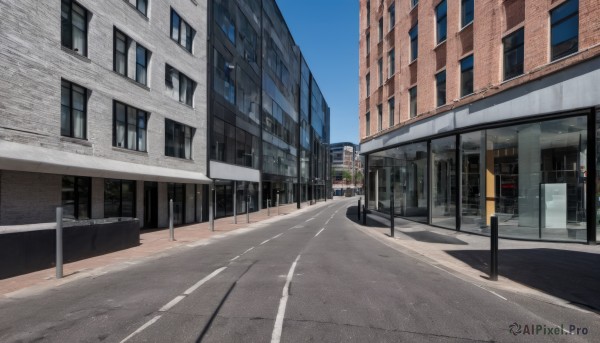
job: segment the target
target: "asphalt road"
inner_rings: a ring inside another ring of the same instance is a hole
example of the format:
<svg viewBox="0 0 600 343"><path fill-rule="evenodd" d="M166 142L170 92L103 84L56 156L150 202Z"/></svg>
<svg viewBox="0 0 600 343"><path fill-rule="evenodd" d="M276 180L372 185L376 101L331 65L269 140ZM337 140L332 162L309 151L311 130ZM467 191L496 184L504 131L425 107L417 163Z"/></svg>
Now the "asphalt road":
<svg viewBox="0 0 600 343"><path fill-rule="evenodd" d="M600 322L597 315L546 303L508 292L481 288L446 271L387 245L357 229L356 224L347 218L347 208L355 204L355 200L338 200L239 235L230 235L213 243L173 254L93 278L82 279L27 297L0 301L0 342L288 342L426 342L485 341L600 342ZM512 335L508 326L516 322L525 330L525 323L542 328L538 335ZM562 324L568 332L570 324L587 329L587 335L547 334Z"/></svg>

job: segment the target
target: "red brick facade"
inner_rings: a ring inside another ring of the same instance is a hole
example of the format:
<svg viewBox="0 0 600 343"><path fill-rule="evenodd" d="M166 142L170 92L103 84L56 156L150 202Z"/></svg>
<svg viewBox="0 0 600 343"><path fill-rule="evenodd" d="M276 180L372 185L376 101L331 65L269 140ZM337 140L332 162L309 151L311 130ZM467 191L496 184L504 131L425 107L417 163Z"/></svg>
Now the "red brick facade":
<svg viewBox="0 0 600 343"><path fill-rule="evenodd" d="M419 0L417 5L411 8L411 0L360 0L360 91L359 114L361 144L381 134L416 121L480 99L518 85L535 80L569 66L600 55L600 2L596 0L579 0L579 48L577 53L555 61L550 59L550 11L566 0L474 0L474 22L461 28L461 0L447 0L447 39L440 44L436 44L436 7L442 0ZM503 49L502 38L524 27L525 40L524 74L507 81L503 81ZM474 94L460 98L460 60L472 53L474 57ZM435 75L442 70L446 70L446 104L439 108L436 103ZM418 21L418 58L410 64L410 40L408 32ZM409 89L417 85L417 116L411 119L409 115ZM394 126L389 125L388 100L393 97L395 105ZM395 73L389 77L388 51L395 50ZM395 25L390 30L389 6L395 4ZM383 59L383 81L380 87L378 64L379 59ZM380 132L377 105L382 105L383 112ZM370 113L370 135L366 135L366 113ZM379 21L383 17L383 40L379 41ZM366 74L370 74L370 94L366 94ZM370 1L370 25L367 25L367 5ZM366 34L370 33L370 49L366 45Z"/></svg>

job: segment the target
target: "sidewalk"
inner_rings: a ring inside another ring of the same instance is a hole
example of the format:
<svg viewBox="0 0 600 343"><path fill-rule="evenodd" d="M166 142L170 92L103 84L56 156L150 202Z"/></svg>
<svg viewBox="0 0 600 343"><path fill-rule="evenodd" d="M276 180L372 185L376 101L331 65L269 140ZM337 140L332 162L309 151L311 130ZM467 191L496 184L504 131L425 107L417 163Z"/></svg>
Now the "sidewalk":
<svg viewBox="0 0 600 343"><path fill-rule="evenodd" d="M16 297L73 281L81 278L98 276L111 271L120 270L139 263L164 256L167 252L206 244L214 239L218 239L233 231L244 232L244 228L255 228L261 225L278 220L292 213L299 214L312 208L317 208L329 203L329 199L326 203L321 201L312 206L306 202L301 204L302 208L298 211L296 203L279 206L279 216L277 208L271 208L269 217L267 209L256 212L250 214L250 223L246 223L246 214L238 215L236 225L232 216L215 220L215 231L211 232L209 222L181 226L175 228L175 241L169 241L169 229L165 228L141 232L139 245L132 248L90 258L63 265L63 279L55 279L55 268L46 269L6 279L0 280L0 296L5 297Z"/></svg>
<svg viewBox="0 0 600 343"><path fill-rule="evenodd" d="M559 305L600 314L600 247L583 244L521 241L505 239L499 239L499 280L496 282L488 280L490 255L490 238L473 234L443 229L398 218L395 218L395 237L390 239L390 223L388 219L378 214L369 214L366 228L357 222L355 206L348 213L349 218L354 221L361 230L404 252L437 267L441 268L460 278L484 287L515 292Z"/></svg>

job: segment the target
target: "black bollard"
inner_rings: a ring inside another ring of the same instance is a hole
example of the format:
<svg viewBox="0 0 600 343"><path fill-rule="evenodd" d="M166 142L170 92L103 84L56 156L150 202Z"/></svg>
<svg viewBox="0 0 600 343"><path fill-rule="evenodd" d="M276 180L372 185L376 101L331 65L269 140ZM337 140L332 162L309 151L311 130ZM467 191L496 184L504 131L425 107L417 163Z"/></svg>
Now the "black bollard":
<svg viewBox="0 0 600 343"><path fill-rule="evenodd" d="M490 236L491 242L491 253L490 274L490 280L494 281L498 281L498 218L495 216L491 216L491 232Z"/></svg>
<svg viewBox="0 0 600 343"><path fill-rule="evenodd" d="M358 206L357 211L358 220L360 223L361 217L361 198L359 198L358 202Z"/></svg>
<svg viewBox="0 0 600 343"><path fill-rule="evenodd" d="M362 207L363 211L362 215L363 225L366 225L367 223L367 218L366 205L363 205Z"/></svg>
<svg viewBox="0 0 600 343"><path fill-rule="evenodd" d="M394 201L393 196L390 201L390 236L393 237L395 236L395 230L394 225L395 227L394 218Z"/></svg>

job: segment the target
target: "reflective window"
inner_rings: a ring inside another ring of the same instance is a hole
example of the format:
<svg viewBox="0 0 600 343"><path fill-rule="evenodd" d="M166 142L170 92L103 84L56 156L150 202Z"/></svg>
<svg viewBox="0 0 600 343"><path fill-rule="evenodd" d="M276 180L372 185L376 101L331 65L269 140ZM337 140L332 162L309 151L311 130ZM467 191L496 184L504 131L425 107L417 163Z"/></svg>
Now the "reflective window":
<svg viewBox="0 0 600 343"><path fill-rule="evenodd" d="M417 5L419 0L411 0L411 6L413 7Z"/></svg>
<svg viewBox="0 0 600 343"><path fill-rule="evenodd" d="M147 16L148 0L136 0L136 7L140 13L145 14L143 15Z"/></svg>
<svg viewBox="0 0 600 343"><path fill-rule="evenodd" d="M371 113L367 112L365 118L366 116L366 121L365 128L366 132L365 133L366 136L370 136L370 124L371 126L370 119L370 114Z"/></svg>
<svg viewBox="0 0 600 343"><path fill-rule="evenodd" d="M366 90L366 96L369 97L371 93L370 86L370 73L368 73L365 78Z"/></svg>
<svg viewBox="0 0 600 343"><path fill-rule="evenodd" d="M259 125L260 121L258 110L259 99L258 88L256 84L250 76L245 71L240 68L237 68L237 90L236 88L237 96L237 106L240 111L246 115L247 115L250 120Z"/></svg>
<svg viewBox="0 0 600 343"><path fill-rule="evenodd" d="M522 28L503 39L504 53L504 81L523 74L524 66L524 29Z"/></svg>
<svg viewBox="0 0 600 343"><path fill-rule="evenodd" d="M474 21L474 0L462 0L461 11L461 26L464 27Z"/></svg>
<svg viewBox="0 0 600 343"><path fill-rule="evenodd" d="M579 0L569 0L552 10L550 14L551 18L551 60L555 60L569 55L578 51L579 11Z"/></svg>
<svg viewBox="0 0 600 343"><path fill-rule="evenodd" d="M196 33L186 21L182 19L178 13L175 10L171 9L171 38L187 50L187 51L192 52L193 39Z"/></svg>
<svg viewBox="0 0 600 343"><path fill-rule="evenodd" d="M72 50L81 55L87 56L87 21L88 17L87 10L76 2L71 0L61 0L61 45Z"/></svg>
<svg viewBox="0 0 600 343"><path fill-rule="evenodd" d="M217 93L223 96L225 100L232 104L235 104L236 95L235 82L235 65L225 59L219 51L215 50L214 59L214 66L215 70L214 79L214 88Z"/></svg>
<svg viewBox="0 0 600 343"><path fill-rule="evenodd" d="M436 11L437 33L437 43L441 43L442 41L446 40L447 34L447 5L446 0L444 0L436 7Z"/></svg>
<svg viewBox="0 0 600 343"><path fill-rule="evenodd" d="M195 129L189 126L167 119L165 121L165 155L168 156L186 159L192 159L192 142L195 131Z"/></svg>
<svg viewBox="0 0 600 343"><path fill-rule="evenodd" d="M410 43L410 60L411 62L417 59L418 55L418 26L417 24L409 31Z"/></svg>
<svg viewBox="0 0 600 343"><path fill-rule="evenodd" d="M431 189L432 199L431 220L432 224L452 229L456 229L456 199L457 191L456 186L457 176L456 171L457 167L456 158L456 137L453 136L431 141L431 148L432 180Z"/></svg>
<svg viewBox="0 0 600 343"><path fill-rule="evenodd" d="M128 37L120 31L115 28L114 31L114 71L124 76L127 76L127 71L128 41Z"/></svg>
<svg viewBox="0 0 600 343"><path fill-rule="evenodd" d="M393 3L389 6L388 10L389 22L389 30L392 30L395 24L396 19L395 10L395 4Z"/></svg>
<svg viewBox="0 0 600 343"><path fill-rule="evenodd" d="M177 183L167 183L167 206L170 206L168 201L173 200L173 225L179 225L184 224L185 212L185 184ZM167 207L167 214L169 210Z"/></svg>
<svg viewBox="0 0 600 343"><path fill-rule="evenodd" d="M377 63L378 69L378 78L379 86L382 86L383 84L383 58L380 58Z"/></svg>
<svg viewBox="0 0 600 343"><path fill-rule="evenodd" d="M371 46L370 37L370 33L367 33L366 36L366 45L365 43L366 49L366 56L369 56L370 54L370 44Z"/></svg>
<svg viewBox="0 0 600 343"><path fill-rule="evenodd" d="M80 220L91 219L91 178L87 177L67 176L62 176L62 200L63 214L64 218Z"/></svg>
<svg viewBox="0 0 600 343"><path fill-rule="evenodd" d="M147 85L147 73L149 54L148 50L141 45L136 43L136 72L135 79L139 84Z"/></svg>
<svg viewBox="0 0 600 343"><path fill-rule="evenodd" d="M189 106L193 106L193 99L196 83L184 74L179 71L166 63L165 76L165 82L167 95L176 100Z"/></svg>
<svg viewBox="0 0 600 343"><path fill-rule="evenodd" d="M381 131L383 127L383 123L382 125L383 119L382 106L380 103L377 107L378 121L377 126L378 124L378 131Z"/></svg>
<svg viewBox="0 0 600 343"><path fill-rule="evenodd" d="M367 16L366 14L367 20L367 27L370 26L370 19L371 9L370 0L369 0L366 2L366 6Z"/></svg>
<svg viewBox="0 0 600 343"><path fill-rule="evenodd" d="M444 70L435 75L436 81L437 104L438 107L443 105L446 104L446 71Z"/></svg>
<svg viewBox="0 0 600 343"><path fill-rule="evenodd" d="M477 232L482 233L486 226L485 213L485 183L486 177L485 160L486 156L485 143L485 131L471 132L473 133L461 134L460 139L461 192L461 230Z"/></svg>
<svg viewBox="0 0 600 343"><path fill-rule="evenodd" d="M139 151L145 152L147 148L147 112L135 108L115 101L114 106L113 146Z"/></svg>
<svg viewBox="0 0 600 343"><path fill-rule="evenodd" d="M255 30L247 19L244 14L240 13L239 17L240 27L239 33L241 42L243 44L238 44L238 49L245 60L250 63L257 63L258 36Z"/></svg>
<svg viewBox="0 0 600 343"><path fill-rule="evenodd" d="M383 18L381 18L379 19L378 30L378 42L382 42L383 38Z"/></svg>
<svg viewBox="0 0 600 343"><path fill-rule="evenodd" d="M64 136L82 139L86 139L87 121L87 89L65 80L61 80L61 135Z"/></svg>
<svg viewBox="0 0 600 343"><path fill-rule="evenodd" d="M388 52L388 77L392 77L395 73L395 50L393 49Z"/></svg>
<svg viewBox="0 0 600 343"><path fill-rule="evenodd" d="M473 55L469 55L471 56L466 57L460 61L461 69L461 97L468 95L473 93Z"/></svg>
<svg viewBox="0 0 600 343"><path fill-rule="evenodd" d="M104 218L119 217L135 217L136 181L129 180L105 179L104 192Z"/></svg>
<svg viewBox="0 0 600 343"><path fill-rule="evenodd" d="M417 86L415 86L410 89L409 90L409 110L410 118L414 118L417 114Z"/></svg>
<svg viewBox="0 0 600 343"><path fill-rule="evenodd" d="M394 126L395 122L395 108L394 99L393 97L388 100L388 107L389 123L389 127L390 127Z"/></svg>

